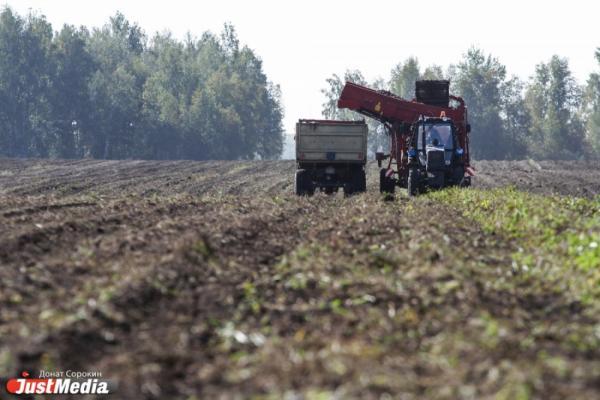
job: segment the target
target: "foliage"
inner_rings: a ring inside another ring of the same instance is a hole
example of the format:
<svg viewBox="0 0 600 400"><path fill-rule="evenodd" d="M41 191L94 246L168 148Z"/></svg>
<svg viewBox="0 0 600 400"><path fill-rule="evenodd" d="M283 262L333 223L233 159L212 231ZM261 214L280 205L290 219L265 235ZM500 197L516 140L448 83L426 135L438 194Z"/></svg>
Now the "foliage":
<svg viewBox="0 0 600 400"><path fill-rule="evenodd" d="M346 109L341 109L337 108L337 102L340 96L345 83L346 82L352 82L361 85L367 85L366 80L361 72L357 70L347 70L344 74L343 78L336 74L332 74L330 78L326 79L327 88L321 90L326 99L322 106L322 114L325 118L332 119L352 120L353 119L363 119L362 115Z"/></svg>
<svg viewBox="0 0 600 400"><path fill-rule="evenodd" d="M526 83L515 76L508 76L505 66L496 58L474 47L468 50L457 64L450 65L445 72L440 65L432 65L421 71L417 57L411 57L397 64L391 71L388 85L383 85L383 80L367 85L379 89L388 89L405 99L414 99L415 80L428 80L449 79L451 83L451 92L465 99L469 112L469 120L473 131L470 144L473 157L477 159L520 159L528 157L543 159L597 158L600 154L600 74L592 72L585 89L578 85L570 72L567 60L556 56L552 57L548 63L542 63L537 66L535 75ZM336 104L345 79L365 85L366 81L360 71L347 71L344 80L335 74L327 80L327 88L322 90L327 99L323 106L323 115L328 118L348 119L358 117L355 113L345 110L338 110ZM372 151L380 147L385 149L388 145L382 129L371 129L370 145ZM595 54L600 63L600 47ZM370 126L379 126L374 122L370 122Z"/></svg>
<svg viewBox="0 0 600 400"><path fill-rule="evenodd" d="M600 197L593 199L553 196L545 196L522 192L512 188L489 190L469 190L451 189L433 193L428 196L459 209L463 215L481 224L487 233L499 235L516 241L521 250L513 255L513 268L516 273L540 276L569 286L569 292L580 301L585 302L600 295Z"/></svg>
<svg viewBox="0 0 600 400"><path fill-rule="evenodd" d="M421 78L421 74L418 60L414 57L410 57L405 62L397 64L391 71L390 88L392 92L401 97L409 100L414 98L415 90L415 82Z"/></svg>
<svg viewBox="0 0 600 400"><path fill-rule="evenodd" d="M584 126L578 114L582 97L582 90L577 84L570 71L567 60L554 55L548 63L539 64L528 88L525 98L525 104L531 117L531 124L530 128L531 138L530 149L533 156L540 158L560 159L581 157L584 150Z"/></svg>
<svg viewBox="0 0 600 400"><path fill-rule="evenodd" d="M326 79L327 87L321 90L324 95L326 100L322 107L322 116L328 119L349 120L355 120L366 119L361 114L345 109L338 109L337 102L343 89L345 82L352 82L357 84L370 86L378 90L386 90L386 86L384 81L380 79L369 85L363 75L359 70L347 70L344 75L343 78L336 74L332 74L330 78ZM369 127L369 133L368 148L371 155L380 149L384 149L389 145L385 134L383 125L377 121L367 117L366 121Z"/></svg>
<svg viewBox="0 0 600 400"><path fill-rule="evenodd" d="M5 9L0 16L0 154L4 155L27 156L25 155L44 156L48 153L48 144L52 139L54 128L49 118L50 110L50 80L54 67L51 56L52 28L45 19L31 16L23 18L15 14L9 9Z"/></svg>
<svg viewBox="0 0 600 400"><path fill-rule="evenodd" d="M478 159L496 159L519 158L524 155L523 137L526 133L525 118L519 117L522 107L520 94L521 84L517 78L507 79L506 67L495 58L490 55L485 55L482 50L475 48L470 48L462 60L452 70L451 76L453 92L464 98L469 110L469 120L474 133L471 137L471 150L474 157Z"/></svg>
<svg viewBox="0 0 600 400"><path fill-rule="evenodd" d="M433 65L426 67L422 73L421 71L417 57L410 57L403 62L397 64L392 70L389 86L391 91L395 94L407 100L412 100L415 96L415 82L418 80L438 80L445 79L445 75L440 65Z"/></svg>
<svg viewBox="0 0 600 400"><path fill-rule="evenodd" d="M590 75L588 80L584 98L585 104L585 111L587 115L587 137L592 149L595 154L600 154L600 73L595 72ZM598 48L595 53L595 57L600 65L600 48Z"/></svg>
<svg viewBox="0 0 600 400"><path fill-rule="evenodd" d="M250 48L241 45L233 26L226 24L220 38L207 31L199 40L189 36L184 42L173 39L170 33L157 34L149 40L142 29L117 12L103 28L91 30L66 25L56 34L45 18L30 14L24 18L16 14L9 8L5 8L0 14L0 149L2 156L75 158L86 157L111 159L126 158L171 159L232 159L277 158L281 152L283 139L281 94L279 87L269 82L262 69L262 62Z"/></svg>

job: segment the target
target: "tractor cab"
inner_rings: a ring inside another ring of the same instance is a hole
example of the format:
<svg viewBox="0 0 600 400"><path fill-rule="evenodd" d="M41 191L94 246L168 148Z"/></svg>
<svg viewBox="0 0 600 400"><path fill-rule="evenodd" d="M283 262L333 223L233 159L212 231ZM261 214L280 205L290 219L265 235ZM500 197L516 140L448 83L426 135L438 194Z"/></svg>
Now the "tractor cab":
<svg viewBox="0 0 600 400"><path fill-rule="evenodd" d="M433 188L440 188L446 186L460 184L464 176L464 164L462 158L464 151L459 145L456 128L453 122L447 118L425 118L421 117L413 126L411 141L408 152L408 163L410 168L414 170L413 187L417 184L419 188L426 186Z"/></svg>
<svg viewBox="0 0 600 400"><path fill-rule="evenodd" d="M418 154L420 163L428 167L428 169L444 168L451 164L453 155L456 145L456 136L454 126L450 120L427 119L417 124L416 141L416 147Z"/></svg>

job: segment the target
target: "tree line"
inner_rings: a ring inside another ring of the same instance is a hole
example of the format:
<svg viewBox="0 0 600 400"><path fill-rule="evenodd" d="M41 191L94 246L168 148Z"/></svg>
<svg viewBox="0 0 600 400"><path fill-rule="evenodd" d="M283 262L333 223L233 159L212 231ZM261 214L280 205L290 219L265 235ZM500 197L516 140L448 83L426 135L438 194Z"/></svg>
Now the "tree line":
<svg viewBox="0 0 600 400"><path fill-rule="evenodd" d="M346 80L380 89L388 90L406 99L414 99L415 81L421 79L450 79L452 93L464 98L469 111L469 119L472 127L471 150L475 159L516 159L530 157L540 159L576 159L600 157L600 72L591 74L585 85L578 84L572 74L567 59L555 55L548 60L537 65L534 74L526 81L508 75L506 68L498 59L477 48L470 48L457 64L450 65L444 70L441 66L433 65L422 69L417 58L411 57L395 66L387 80L380 79L368 83L359 70L347 70L344 75L332 74L322 91L326 99L322 108L323 115L328 118L354 119L363 117L350 111L337 109L336 102ZM369 148L373 152L388 145L380 124L371 120L369 124L371 129ZM594 54L600 67L600 47Z"/></svg>
<svg viewBox="0 0 600 400"><path fill-rule="evenodd" d="M188 35L182 42L166 32L149 37L142 29L118 13L101 28L91 29L66 25L56 33L46 18L31 13L24 17L5 7L0 14L0 156L19 157L95 158L106 159L138 158L151 159L266 159L279 157L283 146L282 108L280 88L269 81L263 71L261 59L248 47L241 45L233 26L226 24L220 36L206 31L199 39Z"/></svg>

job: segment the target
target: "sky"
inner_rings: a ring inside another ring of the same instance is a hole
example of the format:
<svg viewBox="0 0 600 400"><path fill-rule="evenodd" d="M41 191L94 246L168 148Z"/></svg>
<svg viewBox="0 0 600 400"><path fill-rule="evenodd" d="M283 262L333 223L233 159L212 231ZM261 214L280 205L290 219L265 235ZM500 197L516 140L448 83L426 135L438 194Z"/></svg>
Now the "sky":
<svg viewBox="0 0 600 400"><path fill-rule="evenodd" d="M284 128L291 135L299 118L320 118L325 80L334 73L342 75L346 69L359 69L369 81L382 77L387 80L393 66L411 56L417 57L422 67L432 64L447 66L458 61L471 46L476 46L498 58L507 68L508 73L526 79L534 73L535 65L550 58L554 54L568 58L573 74L583 84L590 73L600 69L594 58L594 50L600 46L599 24L600 4L590 0L552 1L505 0L497 2L458 0L451 1L427 0L397 1L319 0L286 1L248 0L177 0L161 1L139 0L5 0L3 4L23 15L30 10L47 17L56 31L65 23L99 28L117 11L121 11L129 20L137 23L150 35L156 32L171 31L177 38L183 38L188 32L198 36L207 30L219 33L226 22L234 24L242 43L253 49L263 61L264 70L270 80L281 86L285 113Z"/></svg>

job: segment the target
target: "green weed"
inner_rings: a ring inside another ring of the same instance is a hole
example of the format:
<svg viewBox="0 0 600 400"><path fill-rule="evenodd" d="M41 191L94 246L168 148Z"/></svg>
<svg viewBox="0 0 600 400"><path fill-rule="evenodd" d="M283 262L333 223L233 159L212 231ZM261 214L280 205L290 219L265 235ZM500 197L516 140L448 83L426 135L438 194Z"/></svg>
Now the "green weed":
<svg viewBox="0 0 600 400"><path fill-rule="evenodd" d="M513 188L501 188L490 190L471 190L451 189L430 193L428 197L458 208L462 214L480 224L487 233L500 235L516 242L520 250L513 255L513 272L538 277L551 281L567 283L570 294L583 302L589 304L600 295L600 198L588 199L554 196L545 196L519 191Z"/></svg>

